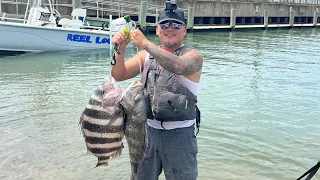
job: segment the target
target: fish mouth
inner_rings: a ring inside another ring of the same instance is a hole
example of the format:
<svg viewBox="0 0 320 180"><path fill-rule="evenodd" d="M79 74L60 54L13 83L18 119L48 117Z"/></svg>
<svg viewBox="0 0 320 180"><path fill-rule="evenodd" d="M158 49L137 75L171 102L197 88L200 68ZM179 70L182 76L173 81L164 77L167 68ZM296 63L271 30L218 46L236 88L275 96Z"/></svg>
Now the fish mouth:
<svg viewBox="0 0 320 180"><path fill-rule="evenodd" d="M118 85L112 76L110 79L105 81L100 87L100 88L103 92L102 99L101 103L103 107L109 107L117 105L122 99L122 90Z"/></svg>
<svg viewBox="0 0 320 180"><path fill-rule="evenodd" d="M132 88L139 87L143 87L143 85L140 81L136 80L137 81L134 81L131 85Z"/></svg>

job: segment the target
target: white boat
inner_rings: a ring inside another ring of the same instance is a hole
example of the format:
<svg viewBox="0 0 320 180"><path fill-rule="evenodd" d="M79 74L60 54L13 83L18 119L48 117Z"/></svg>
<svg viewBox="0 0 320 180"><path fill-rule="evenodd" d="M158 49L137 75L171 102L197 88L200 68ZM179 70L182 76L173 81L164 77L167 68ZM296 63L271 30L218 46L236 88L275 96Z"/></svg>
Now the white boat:
<svg viewBox="0 0 320 180"><path fill-rule="evenodd" d="M112 48L110 42L113 34L124 29L126 27L134 28L135 26L134 20L128 23L127 24L124 18L120 18L113 20L111 16L109 18L110 26L106 28L89 26L87 23L85 26L86 9L73 9L72 14L71 13L72 19L67 19L65 18L59 19L60 15L59 12L52 8L52 6L49 0L49 7L41 7L41 0L34 1L30 9L28 8L29 0L27 6L24 19L6 18L5 13L0 16L0 51L31 52L33 52L75 50L101 49L103 48L108 49ZM20 22L14 22L12 21L22 21Z"/></svg>

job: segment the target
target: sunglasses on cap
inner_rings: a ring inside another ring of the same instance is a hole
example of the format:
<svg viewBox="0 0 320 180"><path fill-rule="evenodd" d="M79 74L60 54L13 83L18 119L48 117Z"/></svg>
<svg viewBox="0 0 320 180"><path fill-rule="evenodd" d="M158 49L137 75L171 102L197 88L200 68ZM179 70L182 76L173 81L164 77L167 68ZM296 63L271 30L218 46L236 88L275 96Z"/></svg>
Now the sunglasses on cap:
<svg viewBox="0 0 320 180"><path fill-rule="evenodd" d="M182 23L171 21L167 21L160 23L160 25L161 29L166 30L168 29L170 25L171 25L174 30L178 30L182 28L181 27L184 25Z"/></svg>

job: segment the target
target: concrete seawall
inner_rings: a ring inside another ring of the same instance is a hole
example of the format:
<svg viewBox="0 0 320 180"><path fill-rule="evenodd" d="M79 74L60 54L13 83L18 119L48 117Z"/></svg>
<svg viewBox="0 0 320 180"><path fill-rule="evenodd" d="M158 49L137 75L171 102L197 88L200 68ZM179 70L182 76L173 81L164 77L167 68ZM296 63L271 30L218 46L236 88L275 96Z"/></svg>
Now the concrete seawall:
<svg viewBox="0 0 320 180"><path fill-rule="evenodd" d="M260 27L262 25L263 28L272 27L291 27L295 24L303 24L298 26L313 27L317 26L320 21L319 15L320 7L320 0L291 0L280 0L281 2L267 2L270 0L260 0L260 2L232 2L222 1L200 0L180 0L177 5L185 10L185 17L188 24L188 29L213 29L224 26L233 29L245 25L251 25L249 27ZM104 1L78 0L55 0L51 2L63 17L69 17L73 8L80 7L86 8L88 19L97 17L99 21L107 21L110 14L116 18L125 15L129 15L143 27L153 31L157 18L157 11L164 6L166 0L151 0L145 1L137 0L133 0L129 2L119 1L108 2ZM27 0L22 0L17 3L13 0L0 0L0 17L3 12L11 15L24 16L26 5Z"/></svg>

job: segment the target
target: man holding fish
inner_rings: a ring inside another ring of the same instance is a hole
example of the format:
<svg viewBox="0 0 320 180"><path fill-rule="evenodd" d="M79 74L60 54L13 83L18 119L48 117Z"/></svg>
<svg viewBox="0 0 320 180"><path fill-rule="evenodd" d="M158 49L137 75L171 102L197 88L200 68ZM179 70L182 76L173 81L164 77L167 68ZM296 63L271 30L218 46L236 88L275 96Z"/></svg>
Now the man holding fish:
<svg viewBox="0 0 320 180"><path fill-rule="evenodd" d="M142 71L141 80L145 92L147 107L147 144L141 162L138 167L137 172L137 180L157 180L163 169L166 179L171 180L194 180L198 177L197 158L197 154L198 148L195 133L195 125L198 129L200 121L200 112L196 105L199 82L201 74L203 59L201 55L198 51L191 47L183 45L183 40L187 32L187 28L185 24L184 13L182 9L176 7L175 3L166 2L166 8L159 12L159 20L156 29L156 33L159 37L160 41L160 46L158 46L147 39L140 30L136 29L130 31L130 39L132 44L137 47L143 49L129 60L125 61L124 57L127 44L126 39L127 37L124 32L120 32L115 35L112 40L112 44L118 44L120 53L115 56L117 62L112 69L112 75L116 81L126 80L135 77Z"/></svg>

